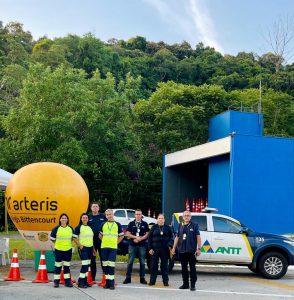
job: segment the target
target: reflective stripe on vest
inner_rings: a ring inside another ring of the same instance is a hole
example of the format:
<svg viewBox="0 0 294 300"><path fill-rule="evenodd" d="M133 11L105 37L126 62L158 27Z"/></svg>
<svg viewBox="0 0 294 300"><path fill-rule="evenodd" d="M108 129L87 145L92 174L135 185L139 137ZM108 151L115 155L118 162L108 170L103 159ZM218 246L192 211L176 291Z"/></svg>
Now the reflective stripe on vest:
<svg viewBox="0 0 294 300"><path fill-rule="evenodd" d="M103 236L102 241L101 248L108 248L117 249L118 235L118 226L116 222L107 222L103 225L102 230Z"/></svg>
<svg viewBox="0 0 294 300"><path fill-rule="evenodd" d="M72 247L72 241L73 231L71 227L67 226L65 227L59 226L59 227L56 234L55 249L62 251L67 251L71 249Z"/></svg>
<svg viewBox="0 0 294 300"><path fill-rule="evenodd" d="M92 229L87 225L81 225L80 228L79 240L80 244L84 246L89 247L93 246L93 234L94 236Z"/></svg>

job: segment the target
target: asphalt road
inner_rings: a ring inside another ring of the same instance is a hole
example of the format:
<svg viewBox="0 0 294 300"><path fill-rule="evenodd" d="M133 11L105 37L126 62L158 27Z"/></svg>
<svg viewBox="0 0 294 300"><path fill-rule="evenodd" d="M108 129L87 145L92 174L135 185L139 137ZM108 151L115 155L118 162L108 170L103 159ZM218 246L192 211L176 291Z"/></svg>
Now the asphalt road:
<svg viewBox="0 0 294 300"><path fill-rule="evenodd" d="M179 290L178 287L182 284L181 277L180 266L176 266L172 274L170 274L170 287L163 287L161 276L158 276L156 287L150 287L139 283L138 270L138 265L135 265L131 284L125 285L122 284L125 276L126 264L117 264L116 277L116 288L114 291L106 290L96 285L90 288L85 289L73 288L68 288L61 286L57 289L53 288L53 283L43 284L32 283L31 280L35 278L36 272L34 271L32 262L26 263L20 263L21 274L27 280L11 282L2 280L7 276L9 270L9 266L0 266L0 299L68 299L72 300L77 299L105 299L109 300L116 299L122 300L129 299L152 299L170 300L175 299L182 300L183 296L186 299L219 299L263 299L267 300L274 299L294 299L294 268L291 267L285 277L279 280L267 280L253 273L244 267L216 266L197 266L198 273L197 292L192 292L189 290ZM75 261L70 271L74 280L78 277L80 265ZM53 279L53 274L49 273L49 279ZM147 282L150 274L146 274ZM98 274L100 279L101 273Z"/></svg>

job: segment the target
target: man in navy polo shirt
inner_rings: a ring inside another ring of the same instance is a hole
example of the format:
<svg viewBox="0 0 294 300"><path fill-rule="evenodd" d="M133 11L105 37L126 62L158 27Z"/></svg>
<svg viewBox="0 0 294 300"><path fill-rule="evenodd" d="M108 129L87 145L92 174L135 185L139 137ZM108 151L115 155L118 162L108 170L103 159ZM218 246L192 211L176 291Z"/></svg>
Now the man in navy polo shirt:
<svg viewBox="0 0 294 300"><path fill-rule="evenodd" d="M130 243L128 249L128 260L126 277L123 284L131 283L131 276L133 265L134 260L137 256L139 258L140 266L140 284L147 284L147 281L145 279L145 260L147 244L147 239L149 230L149 226L146 222L142 220L142 212L140 209L136 209L135 214L135 220L130 222L127 227L126 236L130 239Z"/></svg>
<svg viewBox="0 0 294 300"><path fill-rule="evenodd" d="M89 215L89 219L88 224L92 229L94 234L93 239L93 244L94 248L93 255L91 259L91 269L92 277L93 281L95 281L97 269L96 264L96 254L98 250L102 271L103 269L102 265L101 250L101 241L99 238L99 232L102 225L107 220L104 214L103 213L99 213L99 208L100 210L99 204L95 202L91 202L91 212ZM104 270L103 273L104 275Z"/></svg>
<svg viewBox="0 0 294 300"><path fill-rule="evenodd" d="M179 227L173 246L172 253L174 256L177 246L181 263L182 271L183 285L178 288L181 289L189 289L189 287L191 291L196 291L195 285L197 280L196 267L196 256L198 256L202 253L200 252L201 246L201 239L198 224L191 222L191 212L186 210L183 214L183 223ZM190 268L190 275L188 269L188 263ZM190 276L190 287L189 284L189 274Z"/></svg>

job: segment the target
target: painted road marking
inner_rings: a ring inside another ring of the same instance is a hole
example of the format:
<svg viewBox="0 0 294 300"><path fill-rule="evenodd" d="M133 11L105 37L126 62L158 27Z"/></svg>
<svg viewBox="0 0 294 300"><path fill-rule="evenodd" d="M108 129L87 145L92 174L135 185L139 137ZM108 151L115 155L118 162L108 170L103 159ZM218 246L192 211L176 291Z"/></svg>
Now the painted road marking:
<svg viewBox="0 0 294 300"><path fill-rule="evenodd" d="M270 294L256 293L244 292L224 291L204 290L197 289L196 293L202 293L221 294L240 295L252 296L261 297L272 297L277 298L281 297L294 299L294 295L280 294ZM181 290L172 288L166 288L156 287L154 288L148 287L124 286L117 286L120 288L139 289L148 289L150 292L153 288L155 290L170 291L187 292L191 293L190 289L185 290Z"/></svg>
<svg viewBox="0 0 294 300"><path fill-rule="evenodd" d="M240 276L239 278L243 280L244 280L257 283L262 283L262 284L274 287L276 287L289 290L294 290L294 285L290 285L282 283L274 282L266 279L246 277Z"/></svg>
<svg viewBox="0 0 294 300"><path fill-rule="evenodd" d="M246 292L226 291L206 290L197 289L196 293L217 294L239 295L253 296L256 297L263 297L282 298L280 297L294 299L294 295L282 294L272 294L256 293ZM175 291L180 292L187 292L191 293L191 291L189 290L180 290L175 288L163 287L157 286L159 287L147 287L127 286L123 286L119 285L116 287L120 288L133 289L144 289L149 290L150 293L153 290L160 290L168 292L168 291L175 292ZM30 283L32 282L27 280L23 280L17 282L21 283ZM92 289L93 292L97 289ZM103 290L99 289L100 293ZM49 286L46 284L44 284L44 286ZM3 279L1 280L0 278L0 281L4 281Z"/></svg>

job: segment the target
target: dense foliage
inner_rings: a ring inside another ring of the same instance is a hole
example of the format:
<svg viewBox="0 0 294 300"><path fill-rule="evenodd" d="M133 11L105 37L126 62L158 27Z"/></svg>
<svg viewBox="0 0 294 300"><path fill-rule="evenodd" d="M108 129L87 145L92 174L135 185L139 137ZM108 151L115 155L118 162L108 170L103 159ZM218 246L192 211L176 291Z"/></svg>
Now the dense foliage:
<svg viewBox="0 0 294 300"><path fill-rule="evenodd" d="M0 167L12 172L29 163L40 161L52 161L66 164L79 172L85 180L90 190L91 200L99 200L104 207L140 207L146 211L150 207L159 211L161 206L161 170L163 154L199 144L207 141L209 118L231 107L245 107L253 110L259 98L259 85L262 81L263 110L265 121L265 134L293 137L294 107L293 103L294 65L276 65L277 60L274 54L268 53L261 56L243 52L235 56L222 54L200 43L194 49L187 42L171 45L146 41L144 37L137 36L126 41L113 39L103 42L90 33L83 36L70 35L52 40L46 37L34 41L30 32L25 32L21 24L14 22L4 25L0 23Z"/></svg>

